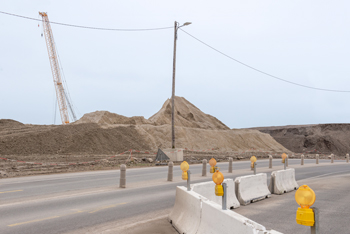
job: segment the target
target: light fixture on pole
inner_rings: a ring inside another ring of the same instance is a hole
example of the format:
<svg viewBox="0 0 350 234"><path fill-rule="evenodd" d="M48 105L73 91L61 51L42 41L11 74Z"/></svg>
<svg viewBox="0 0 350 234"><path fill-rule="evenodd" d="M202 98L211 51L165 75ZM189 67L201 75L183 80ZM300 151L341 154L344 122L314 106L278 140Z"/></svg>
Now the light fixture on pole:
<svg viewBox="0 0 350 234"><path fill-rule="evenodd" d="M173 70L172 89L172 116L171 114L172 122L172 148L175 148L175 137L174 118L174 108L175 90L175 79L176 61L176 46L177 36L177 32L180 27L186 26L191 24L191 22L187 22L180 26L179 27L179 23L175 21L174 26L174 44L173 63Z"/></svg>

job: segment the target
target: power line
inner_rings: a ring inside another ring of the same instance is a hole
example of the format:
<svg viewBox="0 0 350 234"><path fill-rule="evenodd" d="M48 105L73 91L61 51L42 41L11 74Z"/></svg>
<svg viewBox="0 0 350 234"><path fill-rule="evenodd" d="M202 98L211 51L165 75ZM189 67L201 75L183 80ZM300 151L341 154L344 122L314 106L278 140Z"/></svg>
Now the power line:
<svg viewBox="0 0 350 234"><path fill-rule="evenodd" d="M287 80L281 78L268 73L253 67L234 58L222 52L206 43L187 32L180 28L181 32L182 31L191 37L203 44L215 51L232 60L240 64L249 68L265 75L284 82L298 86L311 89L322 91L335 92L337 92L350 93L350 91L346 90L337 90L320 88L309 86L297 83Z"/></svg>
<svg viewBox="0 0 350 234"><path fill-rule="evenodd" d="M137 29L125 29L107 28L94 27L86 26L76 25L49 21L50 24L57 24L57 25L73 27L80 28L97 30L114 31L148 31L161 30L173 28L173 26L167 27L155 28ZM42 20L24 16L14 14L0 11L1 14L4 14L16 17L32 20L41 22Z"/></svg>

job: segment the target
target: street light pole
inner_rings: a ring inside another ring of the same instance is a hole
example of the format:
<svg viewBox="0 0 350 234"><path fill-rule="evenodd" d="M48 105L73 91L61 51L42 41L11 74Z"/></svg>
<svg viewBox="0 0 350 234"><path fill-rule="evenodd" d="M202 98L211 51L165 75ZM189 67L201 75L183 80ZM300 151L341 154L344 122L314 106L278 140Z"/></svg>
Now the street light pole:
<svg viewBox="0 0 350 234"><path fill-rule="evenodd" d="M180 27L186 26L192 24L189 22L187 22L180 26L179 26L178 22L175 21L174 26L174 42L173 61L173 68L172 87L172 113L171 117L172 125L172 148L175 148L175 134L174 119L175 103L174 105L175 93L175 80L176 62L176 48L177 36L177 32Z"/></svg>

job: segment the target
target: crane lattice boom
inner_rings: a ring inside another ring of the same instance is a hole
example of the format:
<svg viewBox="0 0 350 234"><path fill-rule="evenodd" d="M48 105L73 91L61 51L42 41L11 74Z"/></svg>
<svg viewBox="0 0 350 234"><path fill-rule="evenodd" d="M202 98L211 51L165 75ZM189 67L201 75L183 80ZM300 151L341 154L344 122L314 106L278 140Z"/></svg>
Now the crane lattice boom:
<svg viewBox="0 0 350 234"><path fill-rule="evenodd" d="M57 99L59 106L62 123L63 124L68 124L69 122L69 117L67 107L67 99L65 91L62 82L59 64L58 61L56 51L54 40L50 24L47 14L48 13L40 12L38 13L42 16L42 20L45 38L51 67L56 93Z"/></svg>

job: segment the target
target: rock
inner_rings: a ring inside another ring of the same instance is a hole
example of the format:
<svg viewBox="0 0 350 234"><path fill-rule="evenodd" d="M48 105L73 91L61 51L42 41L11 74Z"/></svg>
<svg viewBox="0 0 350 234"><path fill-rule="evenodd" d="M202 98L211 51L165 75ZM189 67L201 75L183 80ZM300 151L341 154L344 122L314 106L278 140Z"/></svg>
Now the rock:
<svg viewBox="0 0 350 234"><path fill-rule="evenodd" d="M0 178L3 177L7 177L7 173L4 171L0 171Z"/></svg>
<svg viewBox="0 0 350 234"><path fill-rule="evenodd" d="M147 162L152 163L153 161L153 159L151 158L147 158Z"/></svg>

